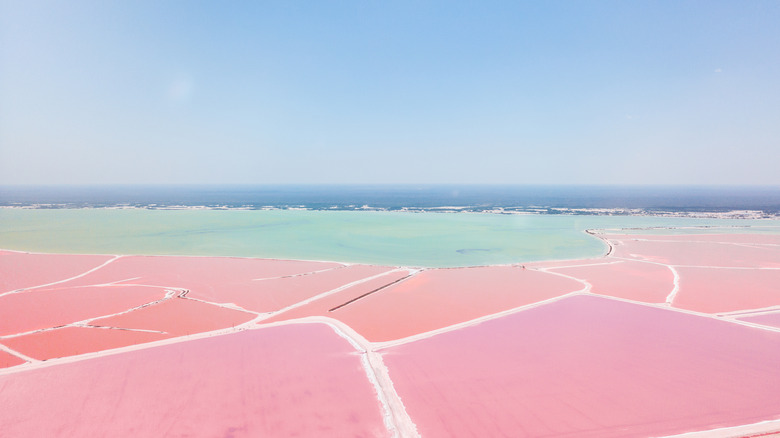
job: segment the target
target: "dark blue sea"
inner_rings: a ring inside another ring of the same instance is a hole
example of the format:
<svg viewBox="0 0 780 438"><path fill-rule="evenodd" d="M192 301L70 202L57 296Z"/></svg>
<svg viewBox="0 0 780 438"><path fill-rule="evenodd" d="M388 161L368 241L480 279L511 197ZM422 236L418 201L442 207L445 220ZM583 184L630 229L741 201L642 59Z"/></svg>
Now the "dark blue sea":
<svg viewBox="0 0 780 438"><path fill-rule="evenodd" d="M414 209L433 209L441 207L453 207L464 210L483 211L497 208L540 213L559 213L561 209L637 209L649 211L692 212L718 212L734 210L756 210L771 214L780 214L780 186L607 186L585 185L572 186L552 185L170 185L162 186L140 185L122 185L88 186L65 185L61 186L0 186L0 206L51 208L114 207L162 208L181 207L236 208L258 209L263 208L304 208L316 210L349 210L369 208L387 210ZM583 214L598 214L598 212L579 212Z"/></svg>

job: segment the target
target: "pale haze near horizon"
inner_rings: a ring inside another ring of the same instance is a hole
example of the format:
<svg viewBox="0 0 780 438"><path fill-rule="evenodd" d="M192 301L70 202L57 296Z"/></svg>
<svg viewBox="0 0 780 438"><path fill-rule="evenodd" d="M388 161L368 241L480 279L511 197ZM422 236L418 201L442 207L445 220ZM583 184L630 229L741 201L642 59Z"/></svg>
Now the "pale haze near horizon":
<svg viewBox="0 0 780 438"><path fill-rule="evenodd" d="M0 184L271 183L713 184L780 184L780 1L639 2L319 2L29 2L0 0Z"/></svg>

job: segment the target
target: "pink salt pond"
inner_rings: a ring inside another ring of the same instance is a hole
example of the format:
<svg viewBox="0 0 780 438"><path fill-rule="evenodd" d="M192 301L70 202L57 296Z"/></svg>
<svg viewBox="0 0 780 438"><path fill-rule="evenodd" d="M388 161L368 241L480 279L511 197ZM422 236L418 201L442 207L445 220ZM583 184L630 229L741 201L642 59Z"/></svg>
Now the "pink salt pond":
<svg viewBox="0 0 780 438"><path fill-rule="evenodd" d="M674 234L670 235L636 234L627 234L610 233L602 235L609 239L641 239L665 241L676 242L710 242L730 244L741 244L763 246L776 245L780 245L780 234L761 234L757 233L753 234L733 234L729 233L711 234Z"/></svg>
<svg viewBox="0 0 780 438"><path fill-rule="evenodd" d="M123 256L96 271L67 283L68 286L101 284L106 283L119 282L191 289L199 288L210 289L238 283L248 282L256 279L273 278L296 275L341 267L338 263L280 260L219 257L132 256Z"/></svg>
<svg viewBox="0 0 780 438"><path fill-rule="evenodd" d="M780 268L780 251L776 245L754 245L741 243L739 238L729 235L720 235L718 241L681 241L677 239L670 240L668 236L653 236L608 236L609 240L613 243L615 256L646 260L665 264L689 266L728 267L743 267L754 268L759 267ZM736 239L735 243L730 243L730 239Z"/></svg>
<svg viewBox="0 0 780 438"><path fill-rule="evenodd" d="M370 295L328 312L326 315L344 322L370 341L378 342L398 339L434 330L518 307L535 303L582 289L584 285L575 280L543 272L524 269L520 267L499 266L472 268L427 270Z"/></svg>
<svg viewBox="0 0 780 438"><path fill-rule="evenodd" d="M47 359L100 351L177 336L235 327L254 318L255 314L229 308L219 303L235 303L260 311L273 311L325 292L387 272L391 268L361 265L346 266L335 263L226 258L184 257L151 257L69 256L3 252L4 262L1 278L10 279L4 283L10 288L30 287L34 289L0 295L0 341L19 352L37 359ZM163 300L167 293L179 294L188 290L188 299L175 298ZM104 328L63 327L77 322ZM36 288L36 278L44 286L56 278L57 284ZM17 270L6 275L5 269L8 265ZM9 367L22 361L7 361ZM201 303L197 298L213 300Z"/></svg>
<svg viewBox="0 0 780 438"><path fill-rule="evenodd" d="M350 304L355 301L366 298L370 294L378 293L397 282L409 277L410 273L406 270L392 271L367 281L347 287L334 293L283 312L262 321L264 323L269 323L313 316L330 316L329 312Z"/></svg>
<svg viewBox="0 0 780 438"><path fill-rule="evenodd" d="M0 250L0 289L0 293L38 286L60 281L79 275L104 263L114 257L110 256L88 255L41 254Z"/></svg>
<svg viewBox="0 0 780 438"><path fill-rule="evenodd" d="M232 309L217 306L184 298L171 298L153 306L149 306L123 314L91 321L91 325L160 331L175 336L181 336L233 327L237 326L254 318L254 314Z"/></svg>
<svg viewBox="0 0 780 438"><path fill-rule="evenodd" d="M268 312L277 311L302 301L358 281L388 272L391 268L386 267L362 265L353 265L349 266L306 275L255 281L231 287L209 289L198 287L193 287L189 296L214 302L237 304L243 308L257 312Z"/></svg>
<svg viewBox="0 0 780 438"><path fill-rule="evenodd" d="M0 376L0 434L4 436L155 437L164 436L212 437L293 436L307 437L390 436L383 420L383 409L361 363L360 357L347 341L324 324L301 324L248 331L162 346Z"/></svg>
<svg viewBox="0 0 780 438"><path fill-rule="evenodd" d="M0 349L0 368L4 368L19 365L25 363L25 360L18 357L10 354Z"/></svg>
<svg viewBox="0 0 780 438"><path fill-rule="evenodd" d="M382 350L396 389L423 437L476 436L559 436L634 437L661 436L780 419L780 379L776 378L780 363L780 333L745 327L718 320L591 296L574 296L467 328Z"/></svg>
<svg viewBox="0 0 780 438"><path fill-rule="evenodd" d="M591 292L598 294L651 303L663 303L674 288L674 277L671 270L664 266L649 263L626 261L616 261L597 264L560 268L549 268L554 272L560 273L584 280L592 285Z"/></svg>
<svg viewBox="0 0 780 438"><path fill-rule="evenodd" d="M257 312L276 311L302 300L361 279L388 271L392 268L363 265L346 266L335 263L216 257L187 257L129 256L120 258L101 269L64 284L69 286L111 283L151 285L189 290L189 297L220 303L230 303Z"/></svg>
<svg viewBox="0 0 780 438"><path fill-rule="evenodd" d="M0 296L0 336L59 326L120 312L158 300L165 296L165 291L160 288L132 286L109 286L107 287L89 287L50 289L38 289Z"/></svg>
<svg viewBox="0 0 780 438"><path fill-rule="evenodd" d="M65 327L56 329L38 332L16 337L1 339L0 342L10 348L34 359L43 360L78 355L123 347L160 340L170 337L170 335L151 332L135 331L100 328L78 327Z"/></svg>
<svg viewBox="0 0 780 438"><path fill-rule="evenodd" d="M367 357L394 414L387 420L430 436L660 436L756 423L765 430L780 430L780 340L779 293L780 237L749 235L643 236L608 235L614 251L597 259L541 262L521 266L412 270L368 265L214 257L66 256L0 251L0 379L0 436L158 436L160 431L176 436L385 436L384 411L359 354L342 336L368 350L380 349L387 371L371 352ZM328 326L295 320L308 316L339 324L339 335ZM697 316L679 309L712 314Z"/></svg>
<svg viewBox="0 0 780 438"><path fill-rule="evenodd" d="M680 278L680 289L672 303L675 307L709 313L731 312L752 309L756 309L780 305L780 270L748 269L677 268Z"/></svg>
<svg viewBox="0 0 780 438"><path fill-rule="evenodd" d="M742 316L738 317L739 320L776 328L780 329L780 311L776 311L776 312L753 315Z"/></svg>

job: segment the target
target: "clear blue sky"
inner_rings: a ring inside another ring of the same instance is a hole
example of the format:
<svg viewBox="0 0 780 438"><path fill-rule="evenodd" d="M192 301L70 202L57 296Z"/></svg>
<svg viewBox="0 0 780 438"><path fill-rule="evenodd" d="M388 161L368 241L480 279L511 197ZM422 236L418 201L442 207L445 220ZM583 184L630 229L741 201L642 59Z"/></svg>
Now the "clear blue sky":
<svg viewBox="0 0 780 438"><path fill-rule="evenodd" d="M345 183L780 184L780 1L607 1L461 2L445 1L221 2L179 1L0 1L0 183Z"/></svg>

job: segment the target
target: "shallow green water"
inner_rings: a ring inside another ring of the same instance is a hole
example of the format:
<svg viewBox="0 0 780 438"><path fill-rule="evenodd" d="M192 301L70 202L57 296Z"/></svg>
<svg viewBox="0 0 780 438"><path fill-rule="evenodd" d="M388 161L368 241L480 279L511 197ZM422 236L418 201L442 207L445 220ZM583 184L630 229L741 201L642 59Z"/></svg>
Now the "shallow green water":
<svg viewBox="0 0 780 438"><path fill-rule="evenodd" d="M780 221L717 220L638 217L464 214L375 212L219 210L187 210L33 209L0 209L0 248L42 252L104 254L207 255L341 261L391 265L445 267L511 263L541 260L593 257L604 253L606 247L600 240L585 233L584 229L599 228L682 226L779 226ZM777 233L777 228L766 229Z"/></svg>

